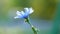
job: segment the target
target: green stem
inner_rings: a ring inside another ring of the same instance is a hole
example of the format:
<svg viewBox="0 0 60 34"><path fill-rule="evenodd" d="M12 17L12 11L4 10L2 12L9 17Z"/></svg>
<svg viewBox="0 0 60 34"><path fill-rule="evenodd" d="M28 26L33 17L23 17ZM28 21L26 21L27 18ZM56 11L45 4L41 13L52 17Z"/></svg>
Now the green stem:
<svg viewBox="0 0 60 34"><path fill-rule="evenodd" d="M37 29L32 26L32 31L33 29L34 34L37 34Z"/></svg>
<svg viewBox="0 0 60 34"><path fill-rule="evenodd" d="M26 18L25 21L26 22L30 25L34 33L35 34L37 34L37 28L36 28L30 23L29 18Z"/></svg>

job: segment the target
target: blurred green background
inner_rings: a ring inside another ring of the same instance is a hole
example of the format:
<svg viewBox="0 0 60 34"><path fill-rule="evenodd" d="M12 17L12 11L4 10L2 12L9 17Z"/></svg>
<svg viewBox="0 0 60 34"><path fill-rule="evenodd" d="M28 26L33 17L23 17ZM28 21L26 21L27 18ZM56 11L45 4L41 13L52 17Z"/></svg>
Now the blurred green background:
<svg viewBox="0 0 60 34"><path fill-rule="evenodd" d="M26 7L29 7L27 8L32 7L34 9L34 13L31 15L30 16L30 20L34 26L35 26L41 30L37 33L40 34L60 34L60 1L58 0L0 0L0 34L33 34L33 31L32 31L30 26L28 24L24 23L24 20L22 19L15 19L13 18L17 15L15 14L17 10L21 11L22 10ZM57 17L56 18L56 16L57 16Z"/></svg>

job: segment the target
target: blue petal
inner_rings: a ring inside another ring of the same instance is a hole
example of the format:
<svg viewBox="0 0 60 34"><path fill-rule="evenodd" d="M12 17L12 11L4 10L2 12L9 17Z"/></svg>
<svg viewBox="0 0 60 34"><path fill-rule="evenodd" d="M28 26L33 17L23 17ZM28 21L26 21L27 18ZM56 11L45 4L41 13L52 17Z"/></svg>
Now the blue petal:
<svg viewBox="0 0 60 34"><path fill-rule="evenodd" d="M19 15L22 13L18 11L17 10L16 14Z"/></svg>
<svg viewBox="0 0 60 34"><path fill-rule="evenodd" d="M29 14L33 13L35 11L31 8L29 8Z"/></svg>
<svg viewBox="0 0 60 34"><path fill-rule="evenodd" d="M24 8L25 13L29 13L29 9L28 8Z"/></svg>
<svg viewBox="0 0 60 34"><path fill-rule="evenodd" d="M25 14L25 15L29 15L29 8L24 8Z"/></svg>
<svg viewBox="0 0 60 34"><path fill-rule="evenodd" d="M26 14L22 11L21 10L21 15L24 16Z"/></svg>

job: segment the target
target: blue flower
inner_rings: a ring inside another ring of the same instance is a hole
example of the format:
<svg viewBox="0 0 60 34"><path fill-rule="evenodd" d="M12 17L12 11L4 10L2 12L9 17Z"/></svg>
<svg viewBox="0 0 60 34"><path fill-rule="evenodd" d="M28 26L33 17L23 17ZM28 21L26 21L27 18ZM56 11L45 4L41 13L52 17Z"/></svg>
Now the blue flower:
<svg viewBox="0 0 60 34"><path fill-rule="evenodd" d="M14 19L19 18L28 18L29 15L35 11L31 8L24 8L24 11L19 12L19 11L16 12L17 16L13 18L16 18Z"/></svg>

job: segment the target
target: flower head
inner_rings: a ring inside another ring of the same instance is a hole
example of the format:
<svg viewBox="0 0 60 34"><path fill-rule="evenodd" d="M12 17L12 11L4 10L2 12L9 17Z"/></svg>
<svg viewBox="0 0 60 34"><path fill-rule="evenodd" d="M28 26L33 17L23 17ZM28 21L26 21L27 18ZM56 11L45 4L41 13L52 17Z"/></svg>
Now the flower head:
<svg viewBox="0 0 60 34"><path fill-rule="evenodd" d="M30 15L29 14L33 13L34 10L31 8L24 8L24 11L19 12L19 11L16 12L17 16L13 18L16 18L14 19L19 18L26 18Z"/></svg>

